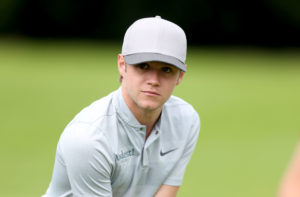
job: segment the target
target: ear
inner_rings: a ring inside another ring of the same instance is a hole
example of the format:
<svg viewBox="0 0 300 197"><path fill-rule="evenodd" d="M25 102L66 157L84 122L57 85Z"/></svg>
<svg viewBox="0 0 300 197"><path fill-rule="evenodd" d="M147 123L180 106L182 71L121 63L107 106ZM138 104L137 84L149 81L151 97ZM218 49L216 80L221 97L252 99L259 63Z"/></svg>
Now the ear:
<svg viewBox="0 0 300 197"><path fill-rule="evenodd" d="M180 71L179 77L176 83L176 85L179 85L181 82L184 76L185 72L184 71ZM187 67L187 65L184 66Z"/></svg>
<svg viewBox="0 0 300 197"><path fill-rule="evenodd" d="M118 69L121 77L123 77L125 73L126 69L125 71L126 68L124 59L123 55L119 54L118 57Z"/></svg>
<svg viewBox="0 0 300 197"><path fill-rule="evenodd" d="M184 71L180 71L180 73L178 79L176 83L176 85L179 85L181 82L184 76L185 72Z"/></svg>

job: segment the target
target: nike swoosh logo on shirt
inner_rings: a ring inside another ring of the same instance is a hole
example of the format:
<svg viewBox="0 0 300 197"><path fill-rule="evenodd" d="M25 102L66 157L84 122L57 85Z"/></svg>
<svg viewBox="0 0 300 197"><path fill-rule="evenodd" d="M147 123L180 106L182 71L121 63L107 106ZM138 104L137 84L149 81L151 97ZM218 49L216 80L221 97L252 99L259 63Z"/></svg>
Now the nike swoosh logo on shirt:
<svg viewBox="0 0 300 197"><path fill-rule="evenodd" d="M165 156L167 154L172 152L176 150L178 148L175 148L170 150L169 151L163 152L162 153L162 149L160 152L160 156Z"/></svg>

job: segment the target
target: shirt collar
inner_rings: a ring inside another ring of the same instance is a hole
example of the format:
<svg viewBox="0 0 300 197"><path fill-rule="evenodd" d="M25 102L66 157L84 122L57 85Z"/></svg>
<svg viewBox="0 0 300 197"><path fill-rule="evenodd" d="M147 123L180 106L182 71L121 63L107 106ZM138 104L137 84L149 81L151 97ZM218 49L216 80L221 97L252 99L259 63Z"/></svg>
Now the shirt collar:
<svg viewBox="0 0 300 197"><path fill-rule="evenodd" d="M115 96L114 97L115 102L116 110L119 116L130 125L136 127L140 127L142 126L138 121L130 110L125 102L125 101L122 94L122 88L120 87L116 92Z"/></svg>

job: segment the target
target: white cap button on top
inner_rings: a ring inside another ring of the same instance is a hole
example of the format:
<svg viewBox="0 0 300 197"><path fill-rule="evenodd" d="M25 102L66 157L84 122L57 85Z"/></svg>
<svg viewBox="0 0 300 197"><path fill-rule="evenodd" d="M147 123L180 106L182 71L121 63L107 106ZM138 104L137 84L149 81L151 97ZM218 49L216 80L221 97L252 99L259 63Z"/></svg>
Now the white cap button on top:
<svg viewBox="0 0 300 197"><path fill-rule="evenodd" d="M155 16L155 18L160 18L161 20L161 16L157 16L159 15Z"/></svg>

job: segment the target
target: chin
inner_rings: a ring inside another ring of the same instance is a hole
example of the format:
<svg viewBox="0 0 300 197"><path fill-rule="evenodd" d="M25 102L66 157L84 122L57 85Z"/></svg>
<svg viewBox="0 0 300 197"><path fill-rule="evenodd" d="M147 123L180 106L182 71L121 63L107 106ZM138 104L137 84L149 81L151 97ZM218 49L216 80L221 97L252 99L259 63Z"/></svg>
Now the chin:
<svg viewBox="0 0 300 197"><path fill-rule="evenodd" d="M156 110L156 109L160 108L161 105L160 105L156 103L143 103L145 104L141 104L140 107L145 110L150 111Z"/></svg>

